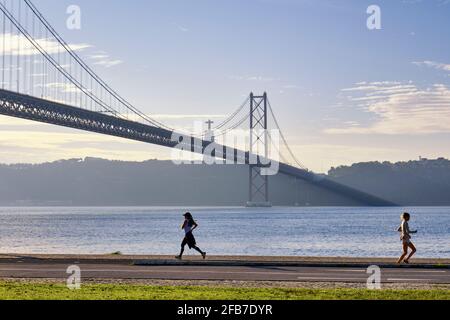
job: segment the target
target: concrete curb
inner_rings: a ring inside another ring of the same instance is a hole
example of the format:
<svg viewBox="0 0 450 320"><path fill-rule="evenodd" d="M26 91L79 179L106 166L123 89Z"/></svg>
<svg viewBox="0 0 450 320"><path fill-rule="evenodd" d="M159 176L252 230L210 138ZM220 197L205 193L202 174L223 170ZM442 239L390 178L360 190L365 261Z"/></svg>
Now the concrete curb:
<svg viewBox="0 0 450 320"><path fill-rule="evenodd" d="M22 260L12 259L0 259L0 265L9 263L26 264L65 264L69 265L86 264L97 264L101 265L104 264L127 265L134 265L134 260L113 260L105 259L101 260L83 259L26 259Z"/></svg>
<svg viewBox="0 0 450 320"><path fill-rule="evenodd" d="M247 256L209 256L206 260L202 260L196 257L191 256L187 256L185 260L180 261L171 256L129 256L97 255L32 255L0 254L0 264L6 263L58 264L111 264L145 266L212 266L225 267L229 266L254 267L326 267L333 268L337 267L348 268L367 268L368 266L375 265L385 268L410 268L433 269L450 269L450 259L415 259L410 265L398 265L394 263L395 259L391 258L356 258L334 257L269 257Z"/></svg>
<svg viewBox="0 0 450 320"><path fill-rule="evenodd" d="M450 265L422 264L404 264L400 265L388 263L351 263L309 262L265 261L228 261L211 260L201 261L189 260L185 261L167 260L136 260L131 264L138 266L218 266L225 267L229 266L242 267L325 267L334 268L338 267L349 268L367 268L372 265L376 265L382 268L409 268L432 269L450 269Z"/></svg>

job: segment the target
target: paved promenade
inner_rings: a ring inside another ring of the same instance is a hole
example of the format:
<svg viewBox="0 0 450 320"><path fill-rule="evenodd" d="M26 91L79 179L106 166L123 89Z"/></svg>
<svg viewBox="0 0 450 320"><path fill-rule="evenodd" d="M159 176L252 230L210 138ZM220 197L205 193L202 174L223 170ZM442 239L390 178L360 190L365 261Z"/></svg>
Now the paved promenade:
<svg viewBox="0 0 450 320"><path fill-rule="evenodd" d="M376 265L387 268L450 268L450 259L427 259L415 258L411 259L411 264L398 266L396 263L396 258L356 258L334 257L287 257L265 256L208 256L205 261L199 256L185 256L182 261L174 259L174 256L150 255L41 255L0 254L0 263L21 263L25 262L37 264L40 263L62 263L109 264L111 263L116 264L151 265L159 266L170 265L196 265L219 266L292 266L355 267L367 267L371 265Z"/></svg>
<svg viewBox="0 0 450 320"><path fill-rule="evenodd" d="M325 258L303 257L246 257L212 256L204 260L194 257L188 257L182 261L177 261L173 257L163 256L130 256L50 255L19 255L9 254L0 256L0 278L7 279L15 278L26 279L62 279L67 278L66 270L69 265L77 265L81 268L82 278L101 281L102 279L133 280L181 280L200 281L205 280L222 281L327 282L333 282L366 283L368 275L367 266L376 265L382 269L382 283L450 284L450 261L446 259L417 259L409 265L395 265L395 259L381 258L374 259L358 258L341 258L335 257Z"/></svg>

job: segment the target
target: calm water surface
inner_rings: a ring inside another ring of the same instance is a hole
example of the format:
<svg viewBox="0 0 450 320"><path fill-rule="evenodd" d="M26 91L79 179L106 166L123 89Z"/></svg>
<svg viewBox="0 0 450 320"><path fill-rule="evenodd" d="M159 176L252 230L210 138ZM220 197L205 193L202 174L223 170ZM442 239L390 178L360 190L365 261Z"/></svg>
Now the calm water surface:
<svg viewBox="0 0 450 320"><path fill-rule="evenodd" d="M251 208L189 208L200 226L195 233L199 246L210 254L241 255L331 256L379 256L388 257L400 255L401 245L396 230L400 222L399 215L405 209L412 213L411 227L420 231L413 239L418 249L418 257L433 257L450 258L450 207L419 208L332 208ZM183 235L179 228L182 221L183 208L135 208L0 208L0 253L63 253L72 254L91 253L101 254L120 251L124 254L176 254Z"/></svg>

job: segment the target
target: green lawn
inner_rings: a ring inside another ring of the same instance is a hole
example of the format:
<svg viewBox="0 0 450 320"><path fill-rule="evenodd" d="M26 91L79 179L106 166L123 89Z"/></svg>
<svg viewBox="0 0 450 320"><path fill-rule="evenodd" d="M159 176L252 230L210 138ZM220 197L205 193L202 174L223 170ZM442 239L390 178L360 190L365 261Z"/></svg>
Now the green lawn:
<svg viewBox="0 0 450 320"><path fill-rule="evenodd" d="M222 300L233 300L237 299L248 300L283 300L338 299L431 299L450 300L450 290L383 290L343 289L300 289L278 288L238 288L216 287L195 287L161 286L93 284L85 285L79 290L70 290L61 284L43 284L8 281L0 283L0 299L18 300L27 299L39 299L89 300L93 299L110 300L182 300L186 299L199 300L217 299Z"/></svg>

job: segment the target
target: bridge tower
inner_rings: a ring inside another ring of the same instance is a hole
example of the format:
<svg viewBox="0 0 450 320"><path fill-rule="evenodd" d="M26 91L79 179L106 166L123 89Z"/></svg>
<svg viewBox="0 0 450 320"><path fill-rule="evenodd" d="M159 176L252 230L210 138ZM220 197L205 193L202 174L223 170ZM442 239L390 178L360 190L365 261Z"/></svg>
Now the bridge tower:
<svg viewBox="0 0 450 320"><path fill-rule="evenodd" d="M257 96L252 93L250 95L250 148L249 152L252 154L256 154L263 156L267 159L269 154L269 139L267 130L268 128L268 107L267 94L266 92L261 96ZM249 198L247 203L247 207L271 207L272 205L269 199L269 179L268 175L262 175L261 172L262 166L258 160L258 164L249 163Z"/></svg>

